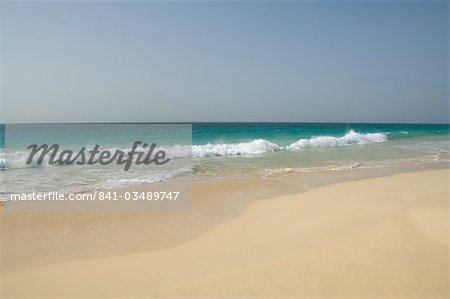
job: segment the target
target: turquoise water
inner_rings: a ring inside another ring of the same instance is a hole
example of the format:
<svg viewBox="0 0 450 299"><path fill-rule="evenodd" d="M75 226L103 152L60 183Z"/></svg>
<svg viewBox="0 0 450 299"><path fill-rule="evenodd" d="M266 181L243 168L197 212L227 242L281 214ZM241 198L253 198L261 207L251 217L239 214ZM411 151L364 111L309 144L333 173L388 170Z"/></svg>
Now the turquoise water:
<svg viewBox="0 0 450 299"><path fill-rule="evenodd" d="M351 128L359 133L384 133L389 135L390 140L428 136L440 136L444 135L448 138L450 131L450 125L398 124L331 124L275 123L197 123L193 125L193 144L218 143L233 143L250 141L256 139L265 139L283 145L288 145L302 138L310 138L314 136L344 136Z"/></svg>
<svg viewBox="0 0 450 299"><path fill-rule="evenodd" d="M193 135L194 153L196 145L201 144L199 151L207 152L212 159L194 159L194 172L210 176L249 173L255 172L265 174L296 171L305 172L360 168L378 168L407 165L415 165L438 161L444 161L448 159L450 130L450 125L396 124L309 124L287 123L245 123L215 124L194 124L193 129ZM241 155L233 155L233 149L237 148L241 151ZM252 144L259 140L260 144ZM224 146L232 144L231 148ZM207 142L212 145L206 147Z"/></svg>
<svg viewBox="0 0 450 299"><path fill-rule="evenodd" d="M279 172L310 172L364 168L379 168L449 161L450 125L380 124L313 124L291 123L195 123L183 125L121 124L34 124L7 125L0 127L0 173L2 181L0 192L4 194L13 192L38 191L78 191L129 186L193 175L197 179L213 177L218 178L226 178L231 176L266 175ZM25 165L29 153L26 147L34 143L60 144L62 148L75 150L85 147L89 148L98 143L102 149L119 149L128 150L136 140L156 143L174 155L175 168L167 169L134 168L127 172L113 165L107 166L69 166Z"/></svg>

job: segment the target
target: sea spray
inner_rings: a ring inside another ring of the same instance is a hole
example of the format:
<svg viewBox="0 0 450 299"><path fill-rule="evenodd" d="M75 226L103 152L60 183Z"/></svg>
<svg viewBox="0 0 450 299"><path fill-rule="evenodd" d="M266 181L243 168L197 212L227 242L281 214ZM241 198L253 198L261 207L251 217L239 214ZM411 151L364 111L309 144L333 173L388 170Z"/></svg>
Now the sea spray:
<svg viewBox="0 0 450 299"><path fill-rule="evenodd" d="M321 136L313 137L309 139L301 139L287 147L287 149L295 150L307 148L311 148L332 147L344 146L354 144L363 144L388 141L388 139L386 135L382 133L370 133L364 134L358 133L351 129L348 133L341 137L327 136Z"/></svg>
<svg viewBox="0 0 450 299"><path fill-rule="evenodd" d="M276 152L285 150L294 151L310 148L328 148L352 145L355 144L366 144L371 143L384 142L388 140L387 136L382 133L359 133L351 129L348 133L341 137L327 136L319 136L306 139L301 139L287 146L282 146L270 141L263 139L256 139L250 142L232 143L209 143L201 145L176 145L168 147L158 147L154 149L164 151L172 158L202 158L224 156L250 156ZM1 162L4 169L19 168L42 166L50 166L49 157L46 155L42 162L38 163L34 160L27 164L28 152L24 151L17 151L3 156ZM116 151L129 152L131 148L111 148L106 150L113 152Z"/></svg>

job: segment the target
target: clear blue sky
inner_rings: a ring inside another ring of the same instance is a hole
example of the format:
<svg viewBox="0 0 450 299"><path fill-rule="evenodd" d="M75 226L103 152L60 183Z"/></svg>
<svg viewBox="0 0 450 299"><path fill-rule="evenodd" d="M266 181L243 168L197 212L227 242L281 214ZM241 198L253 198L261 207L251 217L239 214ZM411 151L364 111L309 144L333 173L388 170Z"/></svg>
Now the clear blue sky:
<svg viewBox="0 0 450 299"><path fill-rule="evenodd" d="M449 1L341 2L328 1L318 2L125 2L1 2L1 31L2 119L7 122L173 121L288 121L311 122L448 122L449 104Z"/></svg>

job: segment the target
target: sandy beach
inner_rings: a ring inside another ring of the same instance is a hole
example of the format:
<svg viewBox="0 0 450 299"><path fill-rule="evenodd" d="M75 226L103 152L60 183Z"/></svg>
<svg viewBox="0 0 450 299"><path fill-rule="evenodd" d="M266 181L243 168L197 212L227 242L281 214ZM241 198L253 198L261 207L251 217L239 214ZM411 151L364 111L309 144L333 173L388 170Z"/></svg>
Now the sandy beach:
<svg viewBox="0 0 450 299"><path fill-rule="evenodd" d="M449 35L450 1L272 1L36 1L0 1L0 88L0 299L152 299L450 299L450 154Z"/></svg>
<svg viewBox="0 0 450 299"><path fill-rule="evenodd" d="M448 298L449 291L448 262L449 215L448 206L449 169L397 174L390 176L333 184L301 193L278 196L250 203L241 211L223 210L227 216L217 217L217 223L211 224L199 235L184 241L180 239L144 251L137 243L129 244L126 227L122 235L125 244L114 238L124 249L123 254L92 257L87 254L83 257L61 251L53 254L60 256L59 260L46 259L42 253L44 263L32 265L40 251L33 252L33 229L25 228L29 223L17 228L13 233L21 235L22 240L29 240L28 244L13 243L7 247L16 246L17 252L35 257L26 263L15 262L11 255L10 266L2 269L2 298L71 298L269 298ZM137 229L154 219L130 221L130 215L125 215L118 223L137 230L143 243L158 243L157 229L163 228L163 222L147 230ZM56 212L53 220L55 227L64 223L77 227L77 213L59 219ZM85 237L77 239L81 248L95 247L95 243L85 230ZM52 244L58 233L47 232L46 236L38 235ZM212 192L209 188L194 186L194 192ZM34 227L50 224L48 218L41 223L33 223ZM225 207L218 204L207 210L212 211ZM3 231L8 223L3 217Z"/></svg>

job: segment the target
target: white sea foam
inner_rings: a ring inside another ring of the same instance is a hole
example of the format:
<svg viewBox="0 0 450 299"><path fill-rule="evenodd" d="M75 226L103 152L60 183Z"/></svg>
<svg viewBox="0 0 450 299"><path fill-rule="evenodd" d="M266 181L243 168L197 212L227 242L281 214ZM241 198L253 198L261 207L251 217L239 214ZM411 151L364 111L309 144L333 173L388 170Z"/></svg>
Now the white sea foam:
<svg viewBox="0 0 450 299"><path fill-rule="evenodd" d="M194 145L192 147L192 157L202 157L221 156L244 155L248 155L259 154L278 151L282 148L279 145L263 139L258 139L250 142L231 144L226 143L218 144Z"/></svg>
<svg viewBox="0 0 450 299"><path fill-rule="evenodd" d="M0 169L10 169L23 168L41 166L49 166L48 162L49 158L47 155L42 161L41 165L38 165L36 159L33 160L31 164L26 164L27 161L29 156L29 152L25 151L13 151L15 152L10 152L6 153L4 152L0 153Z"/></svg>
<svg viewBox="0 0 450 299"><path fill-rule="evenodd" d="M121 188L130 186L134 186L159 182L167 181L187 173L191 173L192 169L189 167L180 168L169 170L165 170L146 172L136 172L131 174L123 172L116 172L112 174L111 173L107 174L102 172L98 175L102 176L99 183L89 186L85 187L82 191L86 191L102 189L110 189ZM70 192L80 191L79 187L78 189L68 189L63 191Z"/></svg>
<svg viewBox="0 0 450 299"><path fill-rule="evenodd" d="M165 150L169 158L200 158L222 156L248 156L275 152L283 150L299 150L309 148L335 147L356 144L362 144L387 141L387 135L380 133L372 133L362 134L351 130L342 137L326 136L319 136L308 139L301 139L289 145L284 147L264 139L256 139L250 142L234 143L211 143L200 145L177 145L169 147L161 147L157 150ZM15 151L17 152L2 153L0 156L0 168L8 169L44 166L48 166L48 154L41 165L37 165L35 157L30 165L25 164L29 155L29 151ZM106 150L113 151L120 150L126 153L132 148L110 148Z"/></svg>
<svg viewBox="0 0 450 299"><path fill-rule="evenodd" d="M319 136L308 139L301 139L291 145L284 147L264 139L257 139L250 142L238 143L225 143L213 144L209 143L204 145L194 145L188 148L191 150L190 157L199 158L205 157L224 156L251 155L275 152L282 150L298 150L308 148L335 147L356 144L363 144L388 141L387 135L380 133L370 133L364 134L355 132L354 130L350 130L348 133L341 137L327 136ZM189 157L189 152L187 147L183 146L178 146L166 150L176 157Z"/></svg>
<svg viewBox="0 0 450 299"><path fill-rule="evenodd" d="M269 169L265 169L260 172L264 177L268 177L275 174L282 174L293 173L297 172L304 173L323 172L330 171L338 171L355 169L364 167L359 163L350 163L352 164L340 165L315 166L305 167L291 167L285 168Z"/></svg>
<svg viewBox="0 0 450 299"><path fill-rule="evenodd" d="M370 133L364 134L358 133L351 129L348 133L341 137L327 136L321 136L313 137L309 139L301 139L287 147L287 149L294 150L298 150L308 148L316 148L333 147L344 146L354 144L363 144L381 142L387 141L387 135L380 133Z"/></svg>

